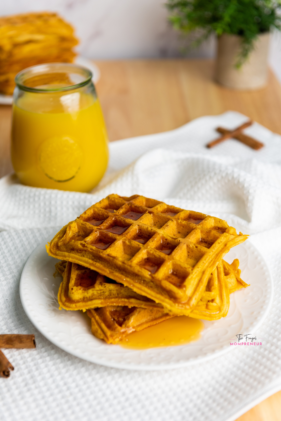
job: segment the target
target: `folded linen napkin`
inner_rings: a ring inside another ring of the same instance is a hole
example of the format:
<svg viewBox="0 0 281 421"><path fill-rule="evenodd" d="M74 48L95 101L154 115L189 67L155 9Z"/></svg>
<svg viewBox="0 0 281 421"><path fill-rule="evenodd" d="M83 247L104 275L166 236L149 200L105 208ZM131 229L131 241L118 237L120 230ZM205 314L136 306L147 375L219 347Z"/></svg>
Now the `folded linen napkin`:
<svg viewBox="0 0 281 421"><path fill-rule="evenodd" d="M111 160L109 172L100 186L93 191L92 195L31 188L19 185L13 175L0 180L0 251L0 283L2 293L0 297L0 332L32 332L36 331L25 315L18 296L18 285L21 269L33 249L57 227L67 223L96 201L110 193L117 193L121 195L141 194L159 199L174 205L219 216L245 233L253 233L251 240L260 250L269 265L275 286L274 301L270 313L258 332L254 332L264 344L260 347L239 347L226 355L202 364L169 372L138 372L112 369L91 364L71 356L57 348L36 332L38 348L35 352L7 352L18 369L7 382L0 382L1 409L4 420L13 420L15 407L23 420L53 419L142 420L147 417L156 420L232 420L252 406L265 395L276 390L281 383L281 330L279 322L280 316L281 285L279 281L281 265L281 215L279 210L281 203L281 137L256 124L246 131L267 144L264 150L256 152L233 140L227 141L210 151L203 146L216 135L214 128L219 125L232 128L242 123L247 117L230 112L220 116L200 118L175 131L118 142L111 145Z"/></svg>

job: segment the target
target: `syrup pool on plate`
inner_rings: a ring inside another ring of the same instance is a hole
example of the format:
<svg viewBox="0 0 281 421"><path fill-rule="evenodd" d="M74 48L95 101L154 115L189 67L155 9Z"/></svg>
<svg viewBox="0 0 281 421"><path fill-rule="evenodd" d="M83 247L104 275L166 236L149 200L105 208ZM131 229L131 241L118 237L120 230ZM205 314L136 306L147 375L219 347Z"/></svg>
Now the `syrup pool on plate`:
<svg viewBox="0 0 281 421"><path fill-rule="evenodd" d="M119 343L123 348L138 349L146 349L158 347L164 347L182 345L198 340L204 327L203 321L185 316L177 316L179 317L174 317L163 322L140 331L134 332L126 337L124 340Z"/></svg>
<svg viewBox="0 0 281 421"><path fill-rule="evenodd" d="M12 134L12 148L11 152L13 167L20 181L24 184L32 186L74 191L88 192L97 185L105 173L108 162L108 150L106 129L100 105L91 80L91 73L86 70L73 65L51 64L50 65L36 66L20 73L16 79L17 85L14 96Z"/></svg>

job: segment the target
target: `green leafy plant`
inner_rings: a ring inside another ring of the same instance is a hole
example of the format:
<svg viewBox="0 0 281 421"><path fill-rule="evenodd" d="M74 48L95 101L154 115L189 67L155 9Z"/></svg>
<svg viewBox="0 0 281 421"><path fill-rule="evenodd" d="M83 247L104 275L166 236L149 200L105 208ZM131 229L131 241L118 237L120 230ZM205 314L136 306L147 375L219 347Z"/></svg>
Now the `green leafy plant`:
<svg viewBox="0 0 281 421"><path fill-rule="evenodd" d="M218 37L224 34L231 34L241 36L242 41L241 50L237 59L236 67L239 68L247 58L250 52L254 47L254 42L259 34L268 32L273 28L281 29L281 15L277 12L281 11L281 0L180 0L168 0L166 6L171 13L169 19L173 27L185 33L188 33L197 29L201 29L201 34L194 44L196 46L209 37L212 33L216 33Z"/></svg>

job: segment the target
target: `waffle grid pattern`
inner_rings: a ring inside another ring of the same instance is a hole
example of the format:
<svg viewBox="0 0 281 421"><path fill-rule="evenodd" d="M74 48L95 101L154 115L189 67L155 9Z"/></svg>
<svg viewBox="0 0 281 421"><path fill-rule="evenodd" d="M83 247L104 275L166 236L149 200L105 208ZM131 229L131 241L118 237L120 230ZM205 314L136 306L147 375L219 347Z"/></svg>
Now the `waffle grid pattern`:
<svg viewBox="0 0 281 421"><path fill-rule="evenodd" d="M140 308L132 308L117 306L110 306L101 308L88 310L87 313L91 320L91 328L94 335L110 344L116 344L121 340L134 331L139 331L164 321L175 316L165 313L164 309Z"/></svg>
<svg viewBox="0 0 281 421"><path fill-rule="evenodd" d="M163 307L144 296L141 296L129 288L110 279L94 271L69 262L60 262L56 264L56 271L63 277L58 294L58 299L60 307L66 310L84 310L93 309L98 307L113 306L119 306L134 307L150 309L159 308L163 310ZM198 303L189 315L190 317L208 320L216 320L226 315L228 311L230 294L240 289L248 286L240 277L239 261L236 259L231 265L225 262L219 262L218 266L209 279L206 290Z"/></svg>
<svg viewBox="0 0 281 421"><path fill-rule="evenodd" d="M131 307L135 306L144 307L159 307L157 304L147 298L136 293L132 290L96 272L73 263L67 262L65 269L61 274L64 277L59 290L58 297L59 305L66 310L85 310L98 307L111 306L126 306Z"/></svg>
<svg viewBox="0 0 281 421"><path fill-rule="evenodd" d="M88 209L78 218L61 231L50 244L49 253L55 257L75 262L95 270L116 280L128 286L140 294L148 297L163 305L172 313L189 314L190 310L197 304L205 289L211 273L218 263L220 254L233 240L241 242L245 240L246 236L237 236L235 229L229 226L225 221L193 211L188 211L137 195L127 198L116 195L110 195Z"/></svg>

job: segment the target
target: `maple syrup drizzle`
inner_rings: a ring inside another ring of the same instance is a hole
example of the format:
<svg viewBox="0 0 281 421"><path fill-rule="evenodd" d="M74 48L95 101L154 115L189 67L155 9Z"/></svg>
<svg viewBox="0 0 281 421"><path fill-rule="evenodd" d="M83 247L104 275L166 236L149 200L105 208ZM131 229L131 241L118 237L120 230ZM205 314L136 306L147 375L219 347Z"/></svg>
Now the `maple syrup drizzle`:
<svg viewBox="0 0 281 421"><path fill-rule="evenodd" d="M153 274L155 274L159 267L160 266L148 260L147 260L142 263L144 264L141 264L142 267L148 271Z"/></svg>
<svg viewBox="0 0 281 421"><path fill-rule="evenodd" d="M111 243L105 243L101 241L93 244L96 248L103 250L105 250L113 243L109 242Z"/></svg>
<svg viewBox="0 0 281 421"><path fill-rule="evenodd" d="M86 271L83 273L77 274L75 282L75 286L77 287L88 288L92 286L96 283L98 274L97 272L88 270L90 271Z"/></svg>
<svg viewBox="0 0 281 421"><path fill-rule="evenodd" d="M164 249L159 249L159 251L167 255L170 255L172 253L173 249L171 248L162 248Z"/></svg>
<svg viewBox="0 0 281 421"><path fill-rule="evenodd" d="M110 227L106 229L105 230L105 231L120 235L121 234L125 232L128 228L129 227L124 227L116 225L111 227Z"/></svg>
<svg viewBox="0 0 281 421"><path fill-rule="evenodd" d="M142 236L138 236L133 239L133 240L141 244L145 244L149 239L150 238L140 237Z"/></svg>
<svg viewBox="0 0 281 421"><path fill-rule="evenodd" d="M166 211L168 212L164 212L165 215L172 216L172 217L176 215L177 215L178 212Z"/></svg>
<svg viewBox="0 0 281 421"><path fill-rule="evenodd" d="M164 347L181 345L198 340L200 338L204 325L202 321L185 316L179 316L167 320L138 332L134 332L126 337L126 338L119 343L123 348L138 349L146 349L158 347Z"/></svg>
<svg viewBox="0 0 281 421"><path fill-rule="evenodd" d="M142 213L131 211L128 212L127 213L123 215L121 215L125 218L133 220L137 220L144 214Z"/></svg>
<svg viewBox="0 0 281 421"><path fill-rule="evenodd" d="M155 263L148 259L144 259L141 263L140 266L147 270L151 273L154 274L158 269L160 265L156 263Z"/></svg>
<svg viewBox="0 0 281 421"><path fill-rule="evenodd" d="M189 222L197 225L198 224L202 222L202 219L196 219L191 217L186 220Z"/></svg>
<svg viewBox="0 0 281 421"><path fill-rule="evenodd" d="M92 219L93 220L85 221L88 223L94 226L98 226L102 224L105 220L104 218L104 220L100 220Z"/></svg>
<svg viewBox="0 0 281 421"><path fill-rule="evenodd" d="M185 279L184 277L180 277L176 274L172 272L165 278L165 281L167 281L179 288L181 286Z"/></svg>

